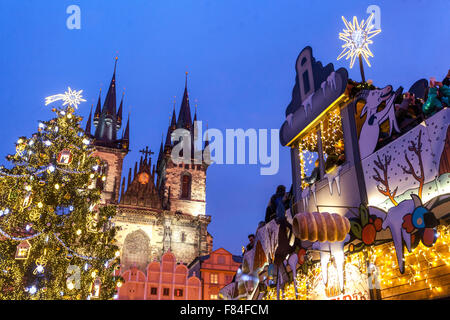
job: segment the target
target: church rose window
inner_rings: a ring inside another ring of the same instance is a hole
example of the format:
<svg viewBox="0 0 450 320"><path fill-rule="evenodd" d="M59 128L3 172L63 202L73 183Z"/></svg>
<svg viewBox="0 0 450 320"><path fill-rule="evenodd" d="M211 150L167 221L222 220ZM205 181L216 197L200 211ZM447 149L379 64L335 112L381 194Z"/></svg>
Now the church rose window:
<svg viewBox="0 0 450 320"><path fill-rule="evenodd" d="M142 172L144 173L139 174L138 179L139 183L142 184L147 184L149 182L149 178L150 178L148 174L146 172Z"/></svg>
<svg viewBox="0 0 450 320"><path fill-rule="evenodd" d="M127 269L134 265L141 270L145 270L146 266L147 266L150 254L150 240L144 231L140 230L136 230L126 236L124 243L123 258L123 263Z"/></svg>

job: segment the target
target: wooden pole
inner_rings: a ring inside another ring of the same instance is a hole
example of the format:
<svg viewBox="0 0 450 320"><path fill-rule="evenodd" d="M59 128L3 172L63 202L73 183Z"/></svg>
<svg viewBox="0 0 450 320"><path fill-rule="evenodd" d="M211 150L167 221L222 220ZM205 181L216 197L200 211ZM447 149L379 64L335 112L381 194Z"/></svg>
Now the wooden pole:
<svg viewBox="0 0 450 320"><path fill-rule="evenodd" d="M363 64L362 57L360 53L359 55L359 61L360 71L362 79L362 82L366 83L365 78Z"/></svg>

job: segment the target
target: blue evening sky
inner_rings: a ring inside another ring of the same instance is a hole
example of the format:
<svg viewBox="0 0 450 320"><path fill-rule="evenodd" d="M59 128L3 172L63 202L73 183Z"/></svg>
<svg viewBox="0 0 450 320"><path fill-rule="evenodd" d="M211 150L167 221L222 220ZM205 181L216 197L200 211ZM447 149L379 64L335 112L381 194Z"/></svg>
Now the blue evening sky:
<svg viewBox="0 0 450 320"><path fill-rule="evenodd" d="M184 87L185 70L189 71L188 87L192 106L198 99L198 116L212 128L223 130L227 128L254 128L279 129L284 119L285 108L290 101L295 75L294 65L298 54L306 45L310 45L316 58L324 64L331 62L337 67L349 67L346 60L336 61L341 45L338 34L344 26L340 16L366 18L366 7L374 3L381 8L381 33L374 38L372 68L366 67L366 77L379 86L390 84L408 89L417 79L434 76L441 81L449 68L450 1L446 0L387 1L221 0L131 0L47 1L1 0L0 5L0 99L2 108L0 150L0 164L6 164L5 155L14 152L14 143L20 135L30 136L37 128L38 120L48 120L54 115L43 103L46 96L63 92L69 85L74 89L83 89L87 102L81 105L78 112L84 116L88 115L91 104L95 103L101 86L104 97L113 72L114 58L118 54L117 80L118 98L125 87L125 115L131 111L131 150L124 164L124 173L139 158L138 150L147 145L154 150L160 149L161 133L166 133L175 95L178 112ZM240 248L247 243L247 235L255 231L258 221L263 220L267 203L278 184L291 185L291 166L288 148L280 147L280 168L277 175L261 177L259 165L213 165L207 171L207 213L213 217L208 231L214 236L214 249L221 247L240 255ZM66 9L71 3L81 7L81 30L69 30L66 26ZM360 80L358 67L348 70L351 78Z"/></svg>

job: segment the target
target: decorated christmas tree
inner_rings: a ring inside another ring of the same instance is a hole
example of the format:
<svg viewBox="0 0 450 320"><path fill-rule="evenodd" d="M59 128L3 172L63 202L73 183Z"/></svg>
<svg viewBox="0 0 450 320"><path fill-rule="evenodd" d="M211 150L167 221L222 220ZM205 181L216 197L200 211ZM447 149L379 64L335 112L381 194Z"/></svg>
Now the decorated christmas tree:
<svg viewBox="0 0 450 320"><path fill-rule="evenodd" d="M99 205L103 177L100 159L92 155L95 149L89 136L85 135L80 125L82 118L76 115L75 110L82 100L80 91L73 91L69 88L69 92L47 98L47 104L63 99L63 106L52 109L56 115L52 120L39 122L38 131L29 138L20 137L16 144L15 154L6 157L11 164L8 168L0 167L0 299L112 299L122 279L114 275L119 263L119 249L114 243L116 228L111 221L115 213L115 207Z"/></svg>

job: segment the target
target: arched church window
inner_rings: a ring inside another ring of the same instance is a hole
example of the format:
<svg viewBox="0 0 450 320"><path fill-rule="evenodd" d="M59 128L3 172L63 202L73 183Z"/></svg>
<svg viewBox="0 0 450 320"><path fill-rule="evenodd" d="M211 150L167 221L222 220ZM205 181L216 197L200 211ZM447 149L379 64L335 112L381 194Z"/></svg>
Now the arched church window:
<svg viewBox="0 0 450 320"><path fill-rule="evenodd" d="M189 174L185 174L182 176L181 197L183 199L190 199L191 195L191 177Z"/></svg>

